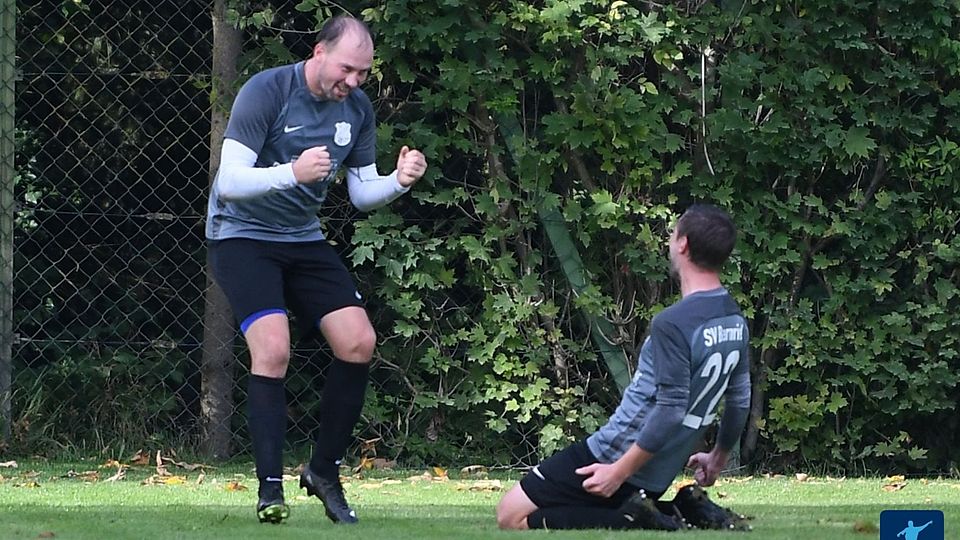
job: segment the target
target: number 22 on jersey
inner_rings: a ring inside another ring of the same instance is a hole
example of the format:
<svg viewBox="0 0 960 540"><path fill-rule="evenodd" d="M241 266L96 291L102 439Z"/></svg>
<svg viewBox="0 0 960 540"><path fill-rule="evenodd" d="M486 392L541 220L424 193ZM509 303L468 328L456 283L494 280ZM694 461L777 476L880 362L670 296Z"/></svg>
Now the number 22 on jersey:
<svg viewBox="0 0 960 540"><path fill-rule="evenodd" d="M694 429L698 429L711 423L715 417L715 411L720 399L727 387L732 372L740 360L740 350L733 350L725 357L719 352L711 354L707 359L699 375L700 380L706 379L702 389L689 408L683 422L684 426Z"/></svg>

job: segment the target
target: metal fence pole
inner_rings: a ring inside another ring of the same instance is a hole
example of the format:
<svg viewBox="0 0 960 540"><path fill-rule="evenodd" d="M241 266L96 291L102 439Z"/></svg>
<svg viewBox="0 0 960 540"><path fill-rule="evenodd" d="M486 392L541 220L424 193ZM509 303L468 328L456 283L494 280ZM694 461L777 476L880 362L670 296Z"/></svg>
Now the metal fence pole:
<svg viewBox="0 0 960 540"><path fill-rule="evenodd" d="M12 352L13 330L13 227L14 201L14 127L15 43L16 39L15 28L16 9L15 0L0 0L0 105L0 181L0 441L8 442L11 436Z"/></svg>

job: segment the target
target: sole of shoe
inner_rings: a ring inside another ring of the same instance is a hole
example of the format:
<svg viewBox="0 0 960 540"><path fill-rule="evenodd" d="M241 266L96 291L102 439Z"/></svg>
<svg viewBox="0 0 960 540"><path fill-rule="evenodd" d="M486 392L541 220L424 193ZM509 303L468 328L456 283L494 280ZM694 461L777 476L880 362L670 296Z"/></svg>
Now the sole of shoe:
<svg viewBox="0 0 960 540"><path fill-rule="evenodd" d="M272 504L258 510L257 515L260 522L265 523L278 524L289 517L289 508L284 504Z"/></svg>

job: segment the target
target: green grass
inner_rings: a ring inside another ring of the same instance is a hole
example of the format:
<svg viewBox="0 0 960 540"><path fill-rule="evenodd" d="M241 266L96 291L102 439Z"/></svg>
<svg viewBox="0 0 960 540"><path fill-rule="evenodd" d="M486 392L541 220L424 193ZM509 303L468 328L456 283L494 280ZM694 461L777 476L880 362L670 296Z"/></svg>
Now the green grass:
<svg viewBox="0 0 960 540"><path fill-rule="evenodd" d="M376 478L351 479L345 488L362 522L348 531L327 521L319 502L303 496L292 476L285 485L292 518L281 525L258 524L255 517L256 481L248 465L206 470L203 482L198 484L199 471L187 472L170 466L170 473L186 476L186 483L170 485L143 484L155 471L148 466L130 468L122 481L105 482L116 471L89 463L21 463L17 469L0 469L0 538L31 539L49 537L60 539L143 538L342 538L345 534L358 538L445 538L466 539L526 537L558 539L647 538L671 538L677 534L645 531L565 531L518 533L497 530L493 515L494 505L516 477L504 478L499 489L472 477L459 479L459 472L451 471L449 480L411 479L423 473L379 473ZM880 512L886 509L938 509L944 511L947 538L960 538L960 481L953 479L909 479L901 489L884 489L885 479L810 479L780 478L723 479L709 492L721 504L753 517L754 532L745 538L765 539L876 539ZM695 531L682 536L706 540L737 537L745 533ZM98 470L97 479L66 475L70 471ZM231 481L248 488L244 490L227 489Z"/></svg>

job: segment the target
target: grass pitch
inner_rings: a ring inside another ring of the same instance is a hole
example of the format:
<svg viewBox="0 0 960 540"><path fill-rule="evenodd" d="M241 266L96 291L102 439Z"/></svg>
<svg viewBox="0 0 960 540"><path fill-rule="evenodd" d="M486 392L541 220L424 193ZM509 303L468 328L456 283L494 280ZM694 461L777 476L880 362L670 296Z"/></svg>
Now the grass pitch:
<svg viewBox="0 0 960 540"><path fill-rule="evenodd" d="M491 478L480 472L441 471L386 472L345 478L346 493L362 522L352 527L335 525L326 519L321 504L298 488L295 470L286 475L284 485L292 517L281 525L259 524L255 516L257 482L249 465L215 468L168 464L160 471L152 464L20 462L17 467L0 468L0 539L68 538L73 539L134 538L156 539L177 538L343 538L345 534L358 538L467 539L522 537L559 539L671 538L677 533L645 531L534 531L523 533L497 530L493 510L502 493L516 482L516 475ZM753 533L698 531L681 534L685 538L729 540L737 536L768 540L877 538L880 512L887 509L943 510L947 539L960 538L960 479L843 478L783 477L723 478L708 492L717 503L753 517Z"/></svg>

